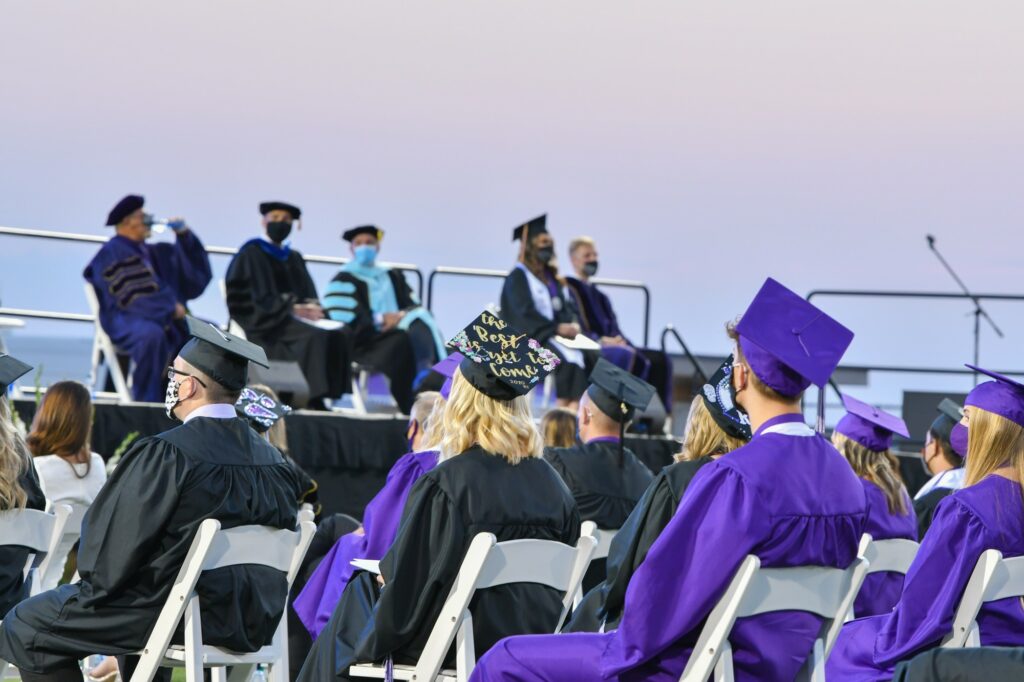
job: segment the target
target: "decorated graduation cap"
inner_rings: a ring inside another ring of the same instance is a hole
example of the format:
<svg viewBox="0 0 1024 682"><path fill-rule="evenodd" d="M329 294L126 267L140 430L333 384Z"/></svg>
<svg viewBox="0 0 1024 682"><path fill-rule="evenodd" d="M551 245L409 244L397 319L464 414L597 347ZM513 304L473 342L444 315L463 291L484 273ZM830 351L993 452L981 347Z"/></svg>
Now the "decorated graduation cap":
<svg viewBox="0 0 1024 682"><path fill-rule="evenodd" d="M701 397L712 418L723 432L732 437L747 441L753 437L748 415L738 408L735 402L731 382L734 361L734 357L730 354L702 387Z"/></svg>
<svg viewBox="0 0 1024 682"><path fill-rule="evenodd" d="M266 215L272 211L279 210L286 211L291 215L293 220L297 220L301 218L301 211L298 207L288 203L279 201L270 201L260 203L259 208L260 215Z"/></svg>
<svg viewBox="0 0 1024 682"><path fill-rule="evenodd" d="M25 363L10 355L5 354L0 356L0 396L4 395L12 384L31 370L33 367Z"/></svg>
<svg viewBox="0 0 1024 682"><path fill-rule="evenodd" d="M736 326L740 346L747 362L755 374L763 383L783 396L796 397L812 384L822 387L826 384L855 335L851 331L810 303L772 278L768 278Z"/></svg>
<svg viewBox="0 0 1024 682"><path fill-rule="evenodd" d="M456 370L460 365L464 358L462 354L456 351L452 353L432 367L430 369L447 378L440 390L441 395L447 400L450 394L452 379Z"/></svg>
<svg viewBox="0 0 1024 682"><path fill-rule="evenodd" d="M108 226L117 226L130 215L144 206L144 197L140 195L127 195L118 202L109 212L106 224Z"/></svg>
<svg viewBox="0 0 1024 682"><path fill-rule="evenodd" d="M836 425L835 431L875 452L884 452L890 448L895 434L908 438L909 433L903 419L843 393L842 400L847 413Z"/></svg>
<svg viewBox="0 0 1024 682"><path fill-rule="evenodd" d="M515 228L513 232L513 243L523 238L524 229L530 237L538 234L547 233L546 225L547 215L543 214Z"/></svg>
<svg viewBox="0 0 1024 682"><path fill-rule="evenodd" d="M252 428L259 433L266 433L278 420L291 412L291 408L262 392L245 386L235 404L236 415L247 420Z"/></svg>
<svg viewBox="0 0 1024 682"><path fill-rule="evenodd" d="M646 409L655 393L655 387L617 366L605 359L600 358L589 376L590 385L586 392L593 402L602 412L615 421L621 424L631 420L637 409Z"/></svg>
<svg viewBox="0 0 1024 682"><path fill-rule="evenodd" d="M1024 426L1024 384L999 373L972 365L967 363L968 368L991 377L996 380L982 383L977 386L970 392L965 400L965 405L975 407L999 415L1020 426Z"/></svg>
<svg viewBox="0 0 1024 682"><path fill-rule="evenodd" d="M372 235L378 242L382 240L384 233L384 231L373 225L362 225L347 230L342 234L342 238L346 241L351 242L358 236L364 234Z"/></svg>
<svg viewBox="0 0 1024 682"><path fill-rule="evenodd" d="M184 345L178 355L183 359L228 390L241 390L248 382L248 363L251 361L264 367L270 368L264 348L232 334L222 331L213 325L192 317L187 318L188 331L192 338Z"/></svg>
<svg viewBox="0 0 1024 682"><path fill-rule="evenodd" d="M464 357L458 364L463 376L475 389L493 399L508 401L525 394L562 362L554 352L542 346L539 342L516 330L497 315L484 311L449 341L448 345L455 348Z"/></svg>

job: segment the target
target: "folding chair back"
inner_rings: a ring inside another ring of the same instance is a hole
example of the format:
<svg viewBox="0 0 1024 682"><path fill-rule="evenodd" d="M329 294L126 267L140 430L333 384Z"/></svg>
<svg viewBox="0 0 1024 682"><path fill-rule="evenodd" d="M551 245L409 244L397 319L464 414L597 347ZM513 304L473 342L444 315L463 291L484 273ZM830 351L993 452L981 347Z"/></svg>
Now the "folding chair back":
<svg viewBox="0 0 1024 682"><path fill-rule="evenodd" d="M596 541L588 536L582 536L575 547L552 541L525 539L498 543L492 533L480 533L473 540L461 565L460 570L428 638L420 658L415 666L394 666L394 679L427 681L456 679L460 682L467 680L476 664L472 617L468 609L476 590L518 583L535 583L549 586L563 593L563 608L553 633L560 629L588 565ZM349 673L353 677L384 678L384 666L373 664L351 666ZM454 640L456 644L456 671L439 676L446 655Z"/></svg>
<svg viewBox="0 0 1024 682"><path fill-rule="evenodd" d="M594 561L608 558L611 543L619 530L599 529L594 521L584 521L581 526L581 536L586 536L594 538L596 544L590 560ZM578 608L582 601L583 593L582 583L574 598L573 605L574 609Z"/></svg>
<svg viewBox="0 0 1024 682"><path fill-rule="evenodd" d="M761 568L759 557L749 554L741 564L728 588L708 617L681 678L685 682L702 682L714 675L715 680L730 682L734 679L731 647L728 638L736 619L780 611L805 611L822 617L823 621L809 657L797 680L823 680L825 659L828 651L826 645L832 632L841 626L867 571L867 561L860 556L846 569L811 566L779 568Z"/></svg>
<svg viewBox="0 0 1024 682"><path fill-rule="evenodd" d="M260 663L270 666L270 681L285 682L288 677L287 618L284 610L271 643L254 653L234 653L215 646L203 645L199 597L195 593L195 586L203 572L236 565L263 565L285 572L289 591L297 574L306 551L316 529L312 521L302 520L297 531L255 526L243 526L222 530L219 521L207 518L201 524L144 649L140 654L140 661L131 682L150 682L161 665L184 666L188 680L202 680L202 668L214 668L213 680L224 680L226 666L237 666L244 671ZM185 647L171 646L171 640L179 622L184 619Z"/></svg>
<svg viewBox="0 0 1024 682"><path fill-rule="evenodd" d="M58 543L71 510L69 506L62 504L54 505L53 512L25 509L0 511L0 546L15 546L24 547L31 550L22 573L25 581L32 579L33 568L37 570L47 555L52 552Z"/></svg>
<svg viewBox="0 0 1024 682"><path fill-rule="evenodd" d="M863 534L858 555L868 560L869 566L867 571L868 575L879 572L893 572L905 575L911 566L920 546L918 542L906 539L897 539L875 540L868 534Z"/></svg>
<svg viewBox="0 0 1024 682"><path fill-rule="evenodd" d="M117 397L122 402L131 402L132 398L129 388L129 383L121 369L116 348L112 341L103 328L100 319L99 301L92 283L86 282L84 286L85 296L90 312L95 317L94 328L94 337L91 358L90 383L93 394L101 393L105 383L105 375L101 377L101 369L105 368L113 383Z"/></svg>
<svg viewBox="0 0 1024 682"><path fill-rule="evenodd" d="M87 506L60 503L56 504L47 503L47 512L53 513L57 518L51 543L45 555L38 563L36 577L32 582L30 594L33 596L56 584L62 575L67 558L69 552L56 552L63 541L70 539L69 548L80 538L82 521L87 510Z"/></svg>
<svg viewBox="0 0 1024 682"><path fill-rule="evenodd" d="M980 633L976 619L983 604L998 600L1016 597L1024 597L1024 557L1004 558L998 550L990 549L982 553L970 578L954 616L952 632L943 641L941 646L947 648L980 647Z"/></svg>

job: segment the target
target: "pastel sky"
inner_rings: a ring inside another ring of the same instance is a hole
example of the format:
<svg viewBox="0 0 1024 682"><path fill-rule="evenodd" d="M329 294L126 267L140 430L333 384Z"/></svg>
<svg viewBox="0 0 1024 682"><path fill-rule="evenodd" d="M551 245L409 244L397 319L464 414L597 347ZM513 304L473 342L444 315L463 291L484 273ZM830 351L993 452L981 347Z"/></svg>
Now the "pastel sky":
<svg viewBox="0 0 1024 682"><path fill-rule="evenodd" d="M509 267L516 254L508 233L517 223L546 211L563 260L570 237L588 233L599 241L602 275L645 280L654 291L654 334L671 321L701 353L725 352L722 322L740 314L765 276L773 275L802 294L815 288L954 289L925 245L928 232L978 291L1021 292L1024 204L1024 6L1019 2L660 2L564 1L375 3L342 1L23 2L0 0L0 224L103 234L105 213L123 193L142 192L157 215L184 215L208 244L236 246L258 231L257 202L279 197L301 205L307 218L293 245L308 253L344 255L339 233L349 226L373 221L387 231L384 258L433 266ZM968 303L821 301L859 334L848 356L851 362L953 366L971 357ZM79 275L93 248L0 238L0 294L5 305L84 311ZM1018 352L1024 333L1022 304L990 305L1007 338L984 331L982 362L1005 369L1024 369ZM443 327L451 331L499 294L497 282L440 284L437 303ZM615 296L627 329L640 337L635 296ZM226 315L213 285L195 308L215 320ZM900 377L901 387L931 386L925 377ZM315 269L321 288L332 272Z"/></svg>

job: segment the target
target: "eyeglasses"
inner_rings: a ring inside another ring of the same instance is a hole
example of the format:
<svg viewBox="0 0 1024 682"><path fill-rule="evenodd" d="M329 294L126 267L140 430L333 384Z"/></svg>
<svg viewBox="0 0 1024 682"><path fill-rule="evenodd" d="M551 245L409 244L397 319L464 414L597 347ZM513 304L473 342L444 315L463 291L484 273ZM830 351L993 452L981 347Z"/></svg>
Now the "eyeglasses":
<svg viewBox="0 0 1024 682"><path fill-rule="evenodd" d="M175 373L176 374L186 377L192 378L205 388L206 388L206 384L200 379L194 375L189 373L184 372L176 369L172 366L168 366L167 371L167 378L173 381Z"/></svg>

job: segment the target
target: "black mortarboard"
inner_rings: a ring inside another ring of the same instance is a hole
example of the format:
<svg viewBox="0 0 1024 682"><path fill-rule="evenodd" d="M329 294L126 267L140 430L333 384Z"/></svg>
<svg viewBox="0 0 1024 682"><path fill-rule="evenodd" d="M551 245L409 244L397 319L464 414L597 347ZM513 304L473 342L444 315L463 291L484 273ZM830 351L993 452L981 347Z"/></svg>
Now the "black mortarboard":
<svg viewBox="0 0 1024 682"><path fill-rule="evenodd" d="M222 331L213 325L189 316L187 320L189 333L192 337L179 352L179 356L228 390L241 390L248 383L248 361L270 368L265 351L259 346L234 335Z"/></svg>
<svg viewBox="0 0 1024 682"><path fill-rule="evenodd" d="M265 215L270 212L276 210L282 210L290 213L293 219L297 220L301 218L301 210L297 207L289 203L277 201L270 201L268 202L264 202L259 205L259 210L261 215Z"/></svg>
<svg viewBox="0 0 1024 682"><path fill-rule="evenodd" d="M0 395L5 394L8 388L19 378L29 372L33 367L9 355L0 355Z"/></svg>
<svg viewBox="0 0 1024 682"><path fill-rule="evenodd" d="M522 237L524 229L526 229L531 237L538 234L547 233L546 224L547 215L543 214L515 228L513 232L513 242L520 240Z"/></svg>
<svg viewBox="0 0 1024 682"><path fill-rule="evenodd" d="M749 419L746 413L740 410L734 399L734 394L731 387L731 378L735 359L731 353L702 388L702 399L709 413L718 426L729 436L746 441L751 440L752 434Z"/></svg>
<svg viewBox="0 0 1024 682"><path fill-rule="evenodd" d="M591 399L602 412L618 423L624 423L631 420L636 409L645 410L656 392L653 386L601 357L595 366L589 378L590 386L587 391Z"/></svg>
<svg viewBox="0 0 1024 682"><path fill-rule="evenodd" d="M960 422L963 417L963 408L949 398L943 398L938 407L937 410L951 419L955 422Z"/></svg>
<svg viewBox="0 0 1024 682"><path fill-rule="evenodd" d="M465 379L477 390L495 400L511 400L528 392L561 362L557 355L524 333L520 333L496 315L485 311L449 341L448 345L453 347L465 357L458 366Z"/></svg>
<svg viewBox="0 0 1024 682"><path fill-rule="evenodd" d="M235 402L235 409L237 414L248 421L251 427L259 433L266 433L278 420L291 412L291 408L263 393L250 388L246 387L241 390L239 399Z"/></svg>
<svg viewBox="0 0 1024 682"><path fill-rule="evenodd" d="M342 238L346 241L351 242L357 236L363 234L369 234L374 236L378 241L382 240L384 233L380 228L372 225L365 225L361 226L358 226L345 231L342 235Z"/></svg>
<svg viewBox="0 0 1024 682"><path fill-rule="evenodd" d="M132 213L140 209L144 206L144 197L140 195L128 195L121 199L109 212L106 225L109 226L115 226L119 224Z"/></svg>

